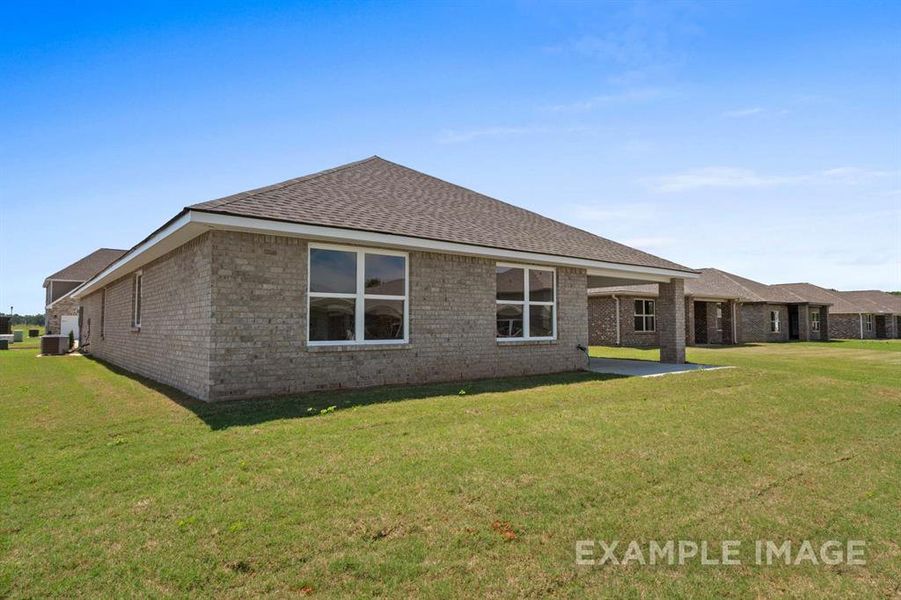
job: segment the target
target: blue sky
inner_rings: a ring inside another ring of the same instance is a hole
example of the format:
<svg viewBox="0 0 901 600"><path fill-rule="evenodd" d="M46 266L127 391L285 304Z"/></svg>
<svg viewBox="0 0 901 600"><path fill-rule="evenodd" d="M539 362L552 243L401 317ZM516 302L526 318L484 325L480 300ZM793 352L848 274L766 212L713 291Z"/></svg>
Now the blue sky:
<svg viewBox="0 0 901 600"><path fill-rule="evenodd" d="M22 313L43 312L42 278L98 247L129 248L186 205L278 181L376 154L693 267L714 266L770 283L807 281L831 287L901 289L901 3L759 2L725 3L268 3L7 3L0 24L0 307Z"/></svg>

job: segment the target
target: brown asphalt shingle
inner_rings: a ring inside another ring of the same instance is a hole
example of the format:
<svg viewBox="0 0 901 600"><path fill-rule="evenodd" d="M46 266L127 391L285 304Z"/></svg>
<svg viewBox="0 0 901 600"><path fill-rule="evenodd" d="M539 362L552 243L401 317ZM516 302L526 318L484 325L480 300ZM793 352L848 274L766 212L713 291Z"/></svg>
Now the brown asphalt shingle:
<svg viewBox="0 0 901 600"><path fill-rule="evenodd" d="M803 302L808 301L788 290L779 289L775 286L771 286L714 268L699 269L700 277L696 279L689 279L685 281L685 292L687 296L718 299L738 299L743 302L763 302L780 303ZM590 295L619 294L635 293L640 294L657 295L657 285L650 285L621 286L592 289L588 291Z"/></svg>
<svg viewBox="0 0 901 600"><path fill-rule="evenodd" d="M123 256L128 251L117 249L102 248L95 251L72 264L49 276L45 280L43 285L47 287L49 280L86 281Z"/></svg>
<svg viewBox="0 0 901 600"><path fill-rule="evenodd" d="M689 268L542 216L526 210L377 157L371 158L284 182L187 207L192 210L324 226L353 229L489 247L691 272Z"/></svg>

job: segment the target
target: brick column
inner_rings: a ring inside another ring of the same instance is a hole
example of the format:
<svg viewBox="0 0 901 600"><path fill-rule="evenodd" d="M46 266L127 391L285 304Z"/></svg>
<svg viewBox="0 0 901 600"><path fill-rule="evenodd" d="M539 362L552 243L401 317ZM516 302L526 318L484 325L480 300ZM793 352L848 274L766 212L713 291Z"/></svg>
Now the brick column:
<svg viewBox="0 0 901 600"><path fill-rule="evenodd" d="M799 341L810 341L810 322L809 305L805 304L798 305L799 335Z"/></svg>
<svg viewBox="0 0 901 600"><path fill-rule="evenodd" d="M658 283L657 326L659 336L660 352L660 361L666 363L676 363L680 364L685 362L685 314L684 279L673 279L668 283Z"/></svg>
<svg viewBox="0 0 901 600"><path fill-rule="evenodd" d="M685 333L686 345L695 345L695 331L693 298L689 297L685 297Z"/></svg>
<svg viewBox="0 0 901 600"><path fill-rule="evenodd" d="M733 325L734 301L730 300L722 303L723 318L722 319L722 344L735 344L733 333L734 330Z"/></svg>

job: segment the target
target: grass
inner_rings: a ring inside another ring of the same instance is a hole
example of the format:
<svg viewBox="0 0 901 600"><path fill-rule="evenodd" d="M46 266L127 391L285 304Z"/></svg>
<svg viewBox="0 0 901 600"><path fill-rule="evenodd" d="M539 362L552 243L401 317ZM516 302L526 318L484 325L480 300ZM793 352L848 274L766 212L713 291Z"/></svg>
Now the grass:
<svg viewBox="0 0 901 600"><path fill-rule="evenodd" d="M196 596L201 597L290 596L497 597L548 596L675 597L890 597L898 593L901 569L898 535L901 500L901 357L896 344L784 344L690 350L690 360L739 368L658 378L604 378L586 373L405 388L391 388L209 406L81 356L39 357L22 351L0 354L0 557L0 597ZM750 549L754 540L866 540L866 566L739 566L575 566L574 544L578 540L739 540Z"/></svg>
<svg viewBox="0 0 901 600"><path fill-rule="evenodd" d="M11 326L13 331L19 330L23 331L23 342L12 343L8 346L10 350L29 350L40 349L40 337L29 338L28 333L29 329L39 329L39 336L44 334L44 326L19 324Z"/></svg>

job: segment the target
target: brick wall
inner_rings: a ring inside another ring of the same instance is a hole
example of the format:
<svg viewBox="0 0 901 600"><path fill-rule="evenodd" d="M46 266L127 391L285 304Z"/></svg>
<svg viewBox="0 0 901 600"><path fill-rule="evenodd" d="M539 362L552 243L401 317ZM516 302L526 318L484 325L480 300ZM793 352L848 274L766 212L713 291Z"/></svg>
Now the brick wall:
<svg viewBox="0 0 901 600"><path fill-rule="evenodd" d="M65 315L78 315L78 301L70 297L59 301L51 307L46 307L45 318L45 325L47 333L51 333L58 334L60 331L61 317Z"/></svg>
<svg viewBox="0 0 901 600"><path fill-rule="evenodd" d="M575 346L588 344L587 276L584 270L557 268L558 339L554 342L500 344L496 340L495 261L486 259L422 252L409 252L410 343L406 345L321 347L306 347L307 244L304 240L233 232L212 232L212 310L210 399L219 400L347 387L430 382L568 371L584 368L587 358Z"/></svg>
<svg viewBox="0 0 901 600"><path fill-rule="evenodd" d="M169 385L201 399L207 399L209 392L209 345L211 320L210 285L211 235L205 234L143 267L142 321L140 330L132 329L132 274L105 286L104 334L101 338L101 311L103 292L98 291L82 299L83 321L82 342L87 344L86 351L115 365Z"/></svg>
<svg viewBox="0 0 901 600"><path fill-rule="evenodd" d="M861 339L860 315L853 313L829 313L829 336L833 339ZM873 331L867 331L864 329L863 335L864 339L875 339L875 318Z"/></svg>
<svg viewBox="0 0 901 600"><path fill-rule="evenodd" d="M788 341L789 337L788 308L785 304L753 304L743 303L738 306L739 320L738 336L740 343L769 342ZM774 310L778 311L780 316L780 332L774 334L770 330L770 313Z"/></svg>
<svg viewBox="0 0 901 600"><path fill-rule="evenodd" d="M610 297L589 297L588 302L589 336L589 343L592 345L606 345L610 346L616 344L616 300Z"/></svg>

